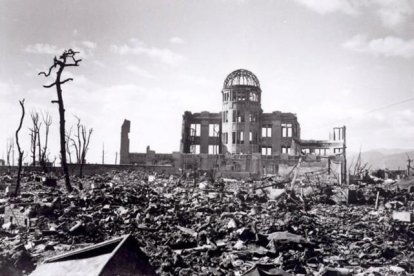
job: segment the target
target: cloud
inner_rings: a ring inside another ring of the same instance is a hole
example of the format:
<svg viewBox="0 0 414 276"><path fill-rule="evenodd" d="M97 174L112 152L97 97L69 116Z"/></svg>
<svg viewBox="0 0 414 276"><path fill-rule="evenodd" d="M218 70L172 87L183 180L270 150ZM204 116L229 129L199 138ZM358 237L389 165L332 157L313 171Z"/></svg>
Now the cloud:
<svg viewBox="0 0 414 276"><path fill-rule="evenodd" d="M376 0L372 1L377 5L377 13L381 20L384 25L389 28L393 29L403 25L413 16L414 12L414 6L413 1L407 0Z"/></svg>
<svg viewBox="0 0 414 276"><path fill-rule="evenodd" d="M182 38L178 37L173 37L169 39L170 43L177 44L184 44L185 42Z"/></svg>
<svg viewBox="0 0 414 276"><path fill-rule="evenodd" d="M56 55L63 52L63 49L59 49L57 46L45 43L35 43L37 44L33 44L26 46L26 48L24 50L25 52L30 53L39 54L43 54Z"/></svg>
<svg viewBox="0 0 414 276"><path fill-rule="evenodd" d="M414 39L406 40L398 37L390 36L382 38L368 39L366 36L358 35L343 44L344 47L353 51L371 54L377 56L393 57L410 58L414 57Z"/></svg>
<svg viewBox="0 0 414 276"><path fill-rule="evenodd" d="M134 65L127 65L125 69L139 76L151 79L155 79L156 77L156 76L152 74L147 71L146 70Z"/></svg>
<svg viewBox="0 0 414 276"><path fill-rule="evenodd" d="M365 15L371 13L378 17L384 26L391 29L398 29L410 20L412 20L414 12L414 2L410 0L333 0L296 0L296 2L318 13L323 14L335 13L336 12L351 15Z"/></svg>
<svg viewBox="0 0 414 276"><path fill-rule="evenodd" d="M312 10L321 14L326 14L336 12L341 12L347 14L355 14L359 11L357 11L357 7L354 3L354 1L344 0L296 0L298 3Z"/></svg>
<svg viewBox="0 0 414 276"><path fill-rule="evenodd" d="M85 40L87 41L82 41L81 44L86 47L90 49L95 49L97 46L97 44L91 41L89 41Z"/></svg>
<svg viewBox="0 0 414 276"><path fill-rule="evenodd" d="M149 57L160 61L163 63L174 66L182 63L185 61L185 57L167 48L148 47L142 42L136 39L131 39L129 44L117 45L111 45L110 48L111 51L120 55L144 55Z"/></svg>
<svg viewBox="0 0 414 276"><path fill-rule="evenodd" d="M54 55L56 56L62 54L65 48L60 48L56 45L45 43L37 43L28 45L24 48L24 52L35 54L43 54ZM83 58L93 56L95 50L98 45L94 42L85 40L83 41L73 41L69 43L69 47L79 52L80 58Z"/></svg>

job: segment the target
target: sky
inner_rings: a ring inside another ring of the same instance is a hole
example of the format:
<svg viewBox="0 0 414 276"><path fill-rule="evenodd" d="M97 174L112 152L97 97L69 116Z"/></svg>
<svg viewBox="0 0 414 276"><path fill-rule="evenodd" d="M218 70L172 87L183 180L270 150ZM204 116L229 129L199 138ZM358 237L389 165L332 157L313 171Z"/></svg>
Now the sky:
<svg viewBox="0 0 414 276"><path fill-rule="evenodd" d="M264 112L280 111L296 113L301 126L301 136L305 139L327 139L333 127L346 125L349 151L369 150L380 148L414 148L414 0L222 0L175 1L158 0L140 1L78 0L66 1L44 0L1 0L0 6L0 159L5 159L7 142L17 129L20 116L19 100L24 98L27 115L19 137L26 156L25 163L30 161L30 111L49 112L53 118L49 143L51 160L59 156L59 119L57 105L50 102L56 99L56 90L42 88L54 80L37 75L52 66L54 56L69 48L77 50L82 61L79 66L65 69L65 76L75 79L63 85L63 96L66 109L67 128L75 124L77 115L87 127L93 129L87 161L93 163L102 163L102 149L105 148L105 163L114 163L120 147L120 130L124 118L131 121L130 144L131 152L144 152L148 145L158 153L168 153L179 150L183 111L199 112L204 111L219 112L221 108L221 91L224 80L229 73L240 68L252 71L259 79L262 91L262 108Z"/></svg>

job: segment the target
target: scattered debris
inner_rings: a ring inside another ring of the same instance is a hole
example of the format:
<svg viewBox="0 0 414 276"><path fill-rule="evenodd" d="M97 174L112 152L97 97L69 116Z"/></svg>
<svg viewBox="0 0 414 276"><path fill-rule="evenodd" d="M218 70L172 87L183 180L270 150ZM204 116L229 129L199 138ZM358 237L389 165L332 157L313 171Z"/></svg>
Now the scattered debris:
<svg viewBox="0 0 414 276"><path fill-rule="evenodd" d="M320 174L314 180L310 174L303 177L298 174L295 181L271 177L256 181L217 180L213 183L201 178L196 184L192 177L146 172L114 171L83 178L73 177L71 183L81 182L84 189L66 193L63 179L58 178L57 185L44 185L37 177L27 173L22 175L21 194L17 197L0 197L0 271L10 275L29 275L37 267L31 275L49 275L45 272L78 267L93 274L101 268L103 263L111 263L106 254L115 248L108 245L108 252L101 253L107 242L120 235L124 238L116 239L117 243L128 237L136 239L135 246L140 248L157 275L382 275L386 274L401 275L414 273L414 226L412 219L414 201L412 192L408 189L399 189L397 184L385 184L379 180L372 184L362 182L353 186L339 185ZM86 262L84 257L72 257L93 250L93 262ZM74 263L68 267L63 259ZM140 263L137 259L131 263Z"/></svg>

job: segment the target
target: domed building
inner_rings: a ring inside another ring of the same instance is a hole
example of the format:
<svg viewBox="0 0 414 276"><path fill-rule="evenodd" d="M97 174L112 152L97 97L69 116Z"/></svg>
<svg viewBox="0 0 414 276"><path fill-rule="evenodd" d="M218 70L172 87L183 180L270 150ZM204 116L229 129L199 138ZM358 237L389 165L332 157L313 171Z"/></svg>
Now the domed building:
<svg viewBox="0 0 414 276"><path fill-rule="evenodd" d="M331 171L331 159L339 164L341 177L343 180L346 166L345 149L345 127L334 128L329 140L301 140L301 130L296 114L287 112L275 111L268 113L264 113L261 106L262 92L258 77L249 70L239 69L232 72L225 78L221 92L222 105L221 112L215 113L205 111L197 113L186 111L183 116L181 131L180 151L169 154L157 154L148 147L146 153L129 153L129 139L130 121L125 120L122 127L121 136L120 164L149 165L169 165L177 169L185 170L190 169L215 170L220 171L221 175L230 177L259 176L266 174L274 174L291 171L301 156L309 155L313 156L312 166L320 168L328 167Z"/></svg>
<svg viewBox="0 0 414 276"><path fill-rule="evenodd" d="M181 145L181 152L197 154L248 154L275 155L291 153L292 140L300 138L300 127L295 114L276 111L269 113L263 113L261 106L262 93L259 80L251 71L240 69L232 72L225 78L222 91L222 111L218 113L211 113L207 112L195 113L186 112L183 117L183 127Z"/></svg>

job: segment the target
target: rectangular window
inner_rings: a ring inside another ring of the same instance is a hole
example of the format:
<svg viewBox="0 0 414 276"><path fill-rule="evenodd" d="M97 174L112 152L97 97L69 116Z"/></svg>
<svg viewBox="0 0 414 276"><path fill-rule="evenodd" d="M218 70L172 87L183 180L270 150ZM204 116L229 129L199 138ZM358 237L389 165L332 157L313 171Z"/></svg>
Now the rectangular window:
<svg viewBox="0 0 414 276"><path fill-rule="evenodd" d="M282 147L282 154L290 154L291 150L290 147Z"/></svg>
<svg viewBox="0 0 414 276"><path fill-rule="evenodd" d="M344 140L344 130L343 132L344 128L342 127L338 128L334 128L333 139L335 141L340 141Z"/></svg>
<svg viewBox="0 0 414 276"><path fill-rule="evenodd" d="M252 144L253 142L253 135L252 131L249 131L249 143Z"/></svg>
<svg viewBox="0 0 414 276"><path fill-rule="evenodd" d="M262 147L261 148L261 154L264 155L271 155L272 147L268 146L264 146Z"/></svg>
<svg viewBox="0 0 414 276"><path fill-rule="evenodd" d="M258 95L254 92L250 92L249 95L249 100L252 101L257 102L258 100Z"/></svg>
<svg viewBox="0 0 414 276"><path fill-rule="evenodd" d="M223 101L227 102L229 99L229 91L228 93L227 91L223 93Z"/></svg>
<svg viewBox="0 0 414 276"><path fill-rule="evenodd" d="M218 154L219 152L219 146L217 145L209 145L208 150L208 154Z"/></svg>
<svg viewBox="0 0 414 276"><path fill-rule="evenodd" d="M218 137L219 135L219 124L209 124L209 137Z"/></svg>
<svg viewBox="0 0 414 276"><path fill-rule="evenodd" d="M292 137L292 124L287 124L283 123L285 124L281 124L282 128L282 137Z"/></svg>
<svg viewBox="0 0 414 276"><path fill-rule="evenodd" d="M310 149L308 148L304 148L303 150L302 148L302 153L305 154L309 154L310 153Z"/></svg>
<svg viewBox="0 0 414 276"><path fill-rule="evenodd" d="M343 150L342 148L334 148L334 154L340 154L344 151Z"/></svg>
<svg viewBox="0 0 414 276"><path fill-rule="evenodd" d="M236 132L232 132L232 144L236 144Z"/></svg>
<svg viewBox="0 0 414 276"><path fill-rule="evenodd" d="M244 132L242 131L239 132L238 143L240 144L244 143Z"/></svg>
<svg viewBox="0 0 414 276"><path fill-rule="evenodd" d="M257 120L257 114L258 113L254 112L250 114L250 122L256 122Z"/></svg>
<svg viewBox="0 0 414 276"><path fill-rule="evenodd" d="M233 110L232 113L232 122L236 122L237 114L237 110Z"/></svg>
<svg viewBox="0 0 414 276"><path fill-rule="evenodd" d="M200 136L200 124L191 124L190 127L190 136Z"/></svg>
<svg viewBox="0 0 414 276"><path fill-rule="evenodd" d="M249 116L249 122L256 122L257 121L256 118L256 113L250 113Z"/></svg>
<svg viewBox="0 0 414 276"><path fill-rule="evenodd" d="M191 145L190 148L190 153L195 154L200 154L200 145Z"/></svg>
<svg viewBox="0 0 414 276"><path fill-rule="evenodd" d="M271 125L263 125L262 130L262 137L271 137L271 132L272 128Z"/></svg>
<svg viewBox="0 0 414 276"><path fill-rule="evenodd" d="M237 110L237 122L244 122L244 115L241 111Z"/></svg>
<svg viewBox="0 0 414 276"><path fill-rule="evenodd" d="M228 133L226 132L227 133L223 133L223 137L222 140L223 138L223 143L226 144L228 144Z"/></svg>
<svg viewBox="0 0 414 276"><path fill-rule="evenodd" d="M326 150L325 148L321 148L319 149L315 149L315 155L320 155L325 156L326 154Z"/></svg>
<svg viewBox="0 0 414 276"><path fill-rule="evenodd" d="M223 120L224 122L228 122L228 111L224 111L223 114Z"/></svg>

